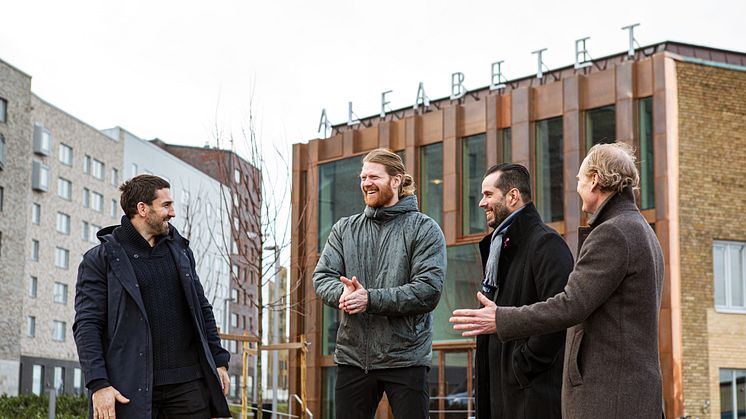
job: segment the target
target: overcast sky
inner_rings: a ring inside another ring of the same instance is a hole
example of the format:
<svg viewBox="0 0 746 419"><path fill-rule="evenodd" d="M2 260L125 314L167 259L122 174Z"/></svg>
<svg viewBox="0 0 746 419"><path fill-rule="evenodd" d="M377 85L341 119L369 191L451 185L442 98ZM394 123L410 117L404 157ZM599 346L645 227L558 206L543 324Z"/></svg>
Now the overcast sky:
<svg viewBox="0 0 746 419"><path fill-rule="evenodd" d="M598 57L627 50L627 34L619 28L637 22L636 37L641 46L670 40L746 52L746 1L496 1L266 1L66 1L18 0L3 2L0 27L0 58L32 76L32 90L39 96L99 129L119 125L145 139L157 137L167 142L202 146L213 137L214 128L240 136L240 126L246 126L250 98L263 142L277 144L286 151L290 144L316 138L321 109L325 107L332 123L346 122L348 101L353 101L355 112L362 117L379 113L381 91L394 90L388 96L393 109L413 105L419 82L423 82L429 98L448 96L451 72L464 72L466 87L476 88L488 85L491 62L504 59L503 72L511 79L534 73L537 61L531 51L547 47L543 61L552 69L574 63L574 39L590 36L587 46L592 56Z"/></svg>

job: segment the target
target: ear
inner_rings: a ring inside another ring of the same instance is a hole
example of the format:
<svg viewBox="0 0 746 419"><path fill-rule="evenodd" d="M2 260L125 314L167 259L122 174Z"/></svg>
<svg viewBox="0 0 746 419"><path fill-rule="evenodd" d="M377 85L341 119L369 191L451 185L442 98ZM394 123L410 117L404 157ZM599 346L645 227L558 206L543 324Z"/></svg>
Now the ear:
<svg viewBox="0 0 746 419"><path fill-rule="evenodd" d="M599 183L598 174L594 172L591 176L591 191L594 191L599 188Z"/></svg>
<svg viewBox="0 0 746 419"><path fill-rule="evenodd" d="M143 202L138 202L137 207L137 211L140 216L145 217L147 214L147 204L146 204Z"/></svg>
<svg viewBox="0 0 746 419"><path fill-rule="evenodd" d="M398 189L401 185L403 181L403 176L400 174L396 174L398 175L392 176L391 185L391 187L394 189Z"/></svg>

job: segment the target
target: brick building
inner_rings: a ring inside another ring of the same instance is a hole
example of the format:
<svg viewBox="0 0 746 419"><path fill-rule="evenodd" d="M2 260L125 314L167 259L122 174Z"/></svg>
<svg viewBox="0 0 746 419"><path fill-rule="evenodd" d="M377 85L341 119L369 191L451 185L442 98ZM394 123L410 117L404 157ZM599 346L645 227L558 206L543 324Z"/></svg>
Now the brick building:
<svg viewBox="0 0 746 419"><path fill-rule="evenodd" d="M672 42L666 42L508 82L500 88L475 90L457 99L446 98L364 119L355 124L334 126L331 137L294 145L291 284L300 281L301 287L291 295L294 303L303 303L303 314L291 317L290 339L304 333L311 342L307 373L308 405L317 417L333 417L335 370L332 356L339 313L316 300L310 277L330 228L338 218L362 211L358 178L362 155L377 147L387 147L403 155L407 171L415 176L421 210L441 224L448 247L448 270L443 296L435 312L433 365L430 373L432 417L444 417L446 411L461 411L453 417L466 417L473 405L464 397L472 393L473 342L453 332L447 320L453 308L473 306L481 274L476 243L487 231L479 203L482 172L492 164L506 160L525 165L532 172L535 205L545 221L563 235L573 251L577 244L577 228L586 222L577 193L575 176L587 149L595 143L617 141L632 144L638 152L641 186L637 200L642 213L655 230L663 248L666 272L660 319L660 354L666 417L736 418L746 409L746 217L746 168L746 54ZM290 393L300 392L296 357L291 357ZM378 416L388 416L383 402Z"/></svg>

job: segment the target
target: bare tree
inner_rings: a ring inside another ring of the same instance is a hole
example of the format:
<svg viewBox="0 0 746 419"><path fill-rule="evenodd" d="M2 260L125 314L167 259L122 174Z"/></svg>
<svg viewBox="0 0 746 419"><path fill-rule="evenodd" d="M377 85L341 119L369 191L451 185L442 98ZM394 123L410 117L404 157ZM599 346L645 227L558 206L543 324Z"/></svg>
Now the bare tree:
<svg viewBox="0 0 746 419"><path fill-rule="evenodd" d="M258 407L257 418L262 418L263 393L262 382L262 348L265 335L263 325L264 314L271 312L296 311L300 303L290 304L285 293L275 296L269 301L264 301L263 290L271 281L280 262L278 258L290 248L290 167L281 150L274 146L270 153L271 158L267 158L258 135L250 100L247 126L242 130L240 138L236 139L232 135L224 136L217 126L214 132L216 160L219 177L224 186L221 191L222 206L231 211L222 211L220 215L231 217L229 234L220 234L227 239L221 247L224 260L239 269L231 269L231 281L242 291L252 296L249 302L256 311L257 336L256 353L256 402ZM294 284L288 280L291 295L300 285L300 281ZM243 158L236 153L237 148L243 148ZM280 172L286 176L266 175ZM272 252L263 252L268 247L272 247ZM224 147L231 151L220 150Z"/></svg>

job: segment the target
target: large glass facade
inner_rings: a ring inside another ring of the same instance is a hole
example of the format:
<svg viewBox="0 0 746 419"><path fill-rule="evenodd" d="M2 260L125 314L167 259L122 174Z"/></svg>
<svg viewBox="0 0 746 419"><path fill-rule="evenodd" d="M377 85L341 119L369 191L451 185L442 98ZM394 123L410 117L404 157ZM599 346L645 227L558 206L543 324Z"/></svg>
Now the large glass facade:
<svg viewBox="0 0 746 419"><path fill-rule="evenodd" d="M333 419L336 417L335 402L335 391L337 368L335 367L328 367L323 368L322 377L323 382L322 385L322 410L321 419Z"/></svg>
<svg viewBox="0 0 746 419"><path fill-rule="evenodd" d="M720 394L720 418L725 419L746 419L746 370L728 369L720 369L720 378L719 382Z"/></svg>
<svg viewBox="0 0 746 419"><path fill-rule="evenodd" d="M479 308L475 293L480 290L480 286L482 279L482 268L480 260L478 244L459 245L447 247L447 273L441 294L440 301L433 314L434 341L455 340L464 340L460 332L454 331L452 326L448 321L454 309L462 308Z"/></svg>
<svg viewBox="0 0 746 419"><path fill-rule="evenodd" d="M486 231L486 220L483 212L479 207L479 202L481 198L481 184L484 173L486 169L486 164L485 133L473 136L464 138L462 142L462 191L461 195L462 199L462 231L463 235L475 234Z"/></svg>
<svg viewBox="0 0 746 419"><path fill-rule="evenodd" d="M616 138L615 123L615 107L612 105L604 107L589 110L585 112L585 131L586 151L596 144L607 143L614 143Z"/></svg>
<svg viewBox="0 0 746 419"><path fill-rule="evenodd" d="M360 188L360 180L359 176L362 166L360 156L318 165L319 176L318 227L318 249L320 253L325 244L332 227L340 218L362 212L365 206Z"/></svg>
<svg viewBox="0 0 746 419"><path fill-rule="evenodd" d="M500 133L502 142L501 146L502 150L502 162L511 163L512 161L512 132L511 128L505 128Z"/></svg>
<svg viewBox="0 0 746 419"><path fill-rule="evenodd" d="M436 143L420 148L420 159L419 163L420 169L419 196L419 200L421 211L429 216L440 225L442 224L443 194L443 143Z"/></svg>
<svg viewBox="0 0 746 419"><path fill-rule="evenodd" d="M639 116L639 139L640 143L639 148L640 172L640 191L641 209L650 209L655 207L654 167L653 130L652 97L640 99L638 108Z"/></svg>
<svg viewBox="0 0 746 419"><path fill-rule="evenodd" d="M536 159L535 180L536 184L535 193L535 205L544 222L558 221L564 219L563 190L563 132L562 117L538 121L535 125L535 147Z"/></svg>

